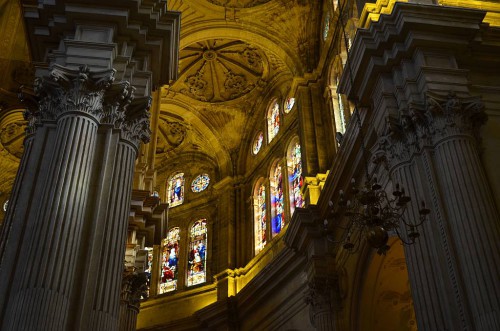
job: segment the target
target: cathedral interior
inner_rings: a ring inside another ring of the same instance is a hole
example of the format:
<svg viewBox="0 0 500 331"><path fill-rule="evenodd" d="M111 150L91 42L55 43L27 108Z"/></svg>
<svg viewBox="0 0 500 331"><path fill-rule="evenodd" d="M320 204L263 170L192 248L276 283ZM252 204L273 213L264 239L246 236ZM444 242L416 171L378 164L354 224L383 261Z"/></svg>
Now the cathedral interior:
<svg viewBox="0 0 500 331"><path fill-rule="evenodd" d="M500 1L489 0L0 0L0 330L243 330L326 331L500 330L500 115Z"/></svg>

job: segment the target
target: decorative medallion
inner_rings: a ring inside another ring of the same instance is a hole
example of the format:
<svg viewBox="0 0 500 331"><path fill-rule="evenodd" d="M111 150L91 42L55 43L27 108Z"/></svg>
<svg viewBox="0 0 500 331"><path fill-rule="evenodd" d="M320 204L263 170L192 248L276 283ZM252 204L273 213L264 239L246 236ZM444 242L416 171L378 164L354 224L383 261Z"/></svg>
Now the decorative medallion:
<svg viewBox="0 0 500 331"><path fill-rule="evenodd" d="M250 45L238 40L213 39L186 46L180 53L180 77L173 89L200 101L211 102L222 102L235 99L246 94L255 88L262 76L264 69L262 56L260 51Z"/></svg>
<svg viewBox="0 0 500 331"><path fill-rule="evenodd" d="M254 7L268 2L271 0L208 0L210 3L221 6L235 8L245 8Z"/></svg>
<svg viewBox="0 0 500 331"><path fill-rule="evenodd" d="M198 193L204 190L208 187L210 180L210 179L209 175L205 173L206 174L201 174L199 175L192 181L191 188L193 192Z"/></svg>

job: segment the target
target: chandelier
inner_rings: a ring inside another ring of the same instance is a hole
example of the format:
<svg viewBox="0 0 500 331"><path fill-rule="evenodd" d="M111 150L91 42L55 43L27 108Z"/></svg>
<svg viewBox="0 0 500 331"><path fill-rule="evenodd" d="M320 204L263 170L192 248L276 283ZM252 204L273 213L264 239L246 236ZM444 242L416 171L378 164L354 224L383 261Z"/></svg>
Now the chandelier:
<svg viewBox="0 0 500 331"><path fill-rule="evenodd" d="M356 186L356 180L352 179L347 194L343 190L339 190L339 201L336 207L332 201L328 202L333 216L346 217L348 222L346 227L341 228L347 231L344 239L334 243L340 243L344 249L351 253L357 252L363 237L370 246L376 249L378 254L385 254L389 248L388 244L389 234L396 234L405 245L412 245L420 235L418 229L424 223L430 211L422 200L417 221L410 222L405 219L405 213L411 197L406 194L404 188L401 188L396 184L391 197L377 181L376 176L373 179L369 180L361 187ZM324 225L326 229L329 221L325 220Z"/></svg>

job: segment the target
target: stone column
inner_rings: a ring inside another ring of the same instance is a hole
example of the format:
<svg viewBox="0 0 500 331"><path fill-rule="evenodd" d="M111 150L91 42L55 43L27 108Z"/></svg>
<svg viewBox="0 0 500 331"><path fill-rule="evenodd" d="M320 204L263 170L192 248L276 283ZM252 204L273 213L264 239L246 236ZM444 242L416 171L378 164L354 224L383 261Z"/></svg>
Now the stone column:
<svg viewBox="0 0 500 331"><path fill-rule="evenodd" d="M119 331L136 331L137 317L139 310L140 302L141 298L147 298L147 277L145 273L126 272L124 274L122 282L120 306L120 322Z"/></svg>
<svg viewBox="0 0 500 331"><path fill-rule="evenodd" d="M297 209L284 237L285 244L299 254L306 257L306 261L303 271L305 273L307 281L307 286L304 292L304 301L309 306L310 320L311 324L319 331L329 331L336 330L336 317L335 313L339 311L341 301L339 291L338 278L336 275L336 268L335 257L328 250L328 242L325 236L322 224L320 224L315 206L311 206L307 209Z"/></svg>
<svg viewBox="0 0 500 331"><path fill-rule="evenodd" d="M305 299L310 308L310 316L311 324L319 331L330 331L335 330L334 323L334 318L332 300L332 285L328 281L323 279L324 280L312 280L308 283L308 287L305 292Z"/></svg>
<svg viewBox="0 0 500 331"><path fill-rule="evenodd" d="M389 127L389 134L379 139L379 144L386 152L394 179L408 188L413 196L426 198L432 205L431 222L424 224L421 237L416 245L406 250L409 272L414 290L413 295L420 328L424 330L498 330L500 326L500 285L498 281L500 273L500 245L497 239L500 235L500 219L479 156L479 128L487 121L480 98L466 97L459 98L454 92L446 96L428 93L427 105L423 107L412 106L401 120L393 122ZM417 218L417 208L413 205L411 217Z"/></svg>
<svg viewBox="0 0 500 331"><path fill-rule="evenodd" d="M2 262L0 272L3 281L0 287L2 295L2 330L36 330L40 329L61 330L114 330L118 327L119 281L123 259L133 172L139 141L146 141L149 133L147 110L149 105L149 98L133 100L133 88L126 82L113 84L115 70L91 71L85 66L75 69L54 65L49 71L41 70L35 85L35 92L39 100L39 109L27 113L29 135L25 143L26 149L14 188L13 204L2 235Z"/></svg>

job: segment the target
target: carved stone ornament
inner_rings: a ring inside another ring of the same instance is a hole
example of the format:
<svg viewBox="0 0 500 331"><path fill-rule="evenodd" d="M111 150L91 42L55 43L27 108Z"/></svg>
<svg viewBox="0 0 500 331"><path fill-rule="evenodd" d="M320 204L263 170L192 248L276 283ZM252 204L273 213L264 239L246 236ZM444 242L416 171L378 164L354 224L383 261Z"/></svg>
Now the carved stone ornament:
<svg viewBox="0 0 500 331"><path fill-rule="evenodd" d="M271 0L207 0L211 3L221 6L233 8L245 8L257 6L266 3L270 1Z"/></svg>
<svg viewBox="0 0 500 331"><path fill-rule="evenodd" d="M42 119L53 120L62 115L69 112L84 112L99 119L102 114L102 107L104 94L114 81L115 70L112 69L99 72L91 72L89 68L85 66L81 66L78 70L71 69L57 65L54 65L50 71L48 77L39 78L35 78L34 91L39 101L39 115Z"/></svg>
<svg viewBox="0 0 500 331"><path fill-rule="evenodd" d="M34 91L35 95L38 100L38 108L24 111L24 116L28 123L27 134L34 133L37 125L41 125L45 121L55 121L61 116L68 113L84 113L93 117L98 124L111 125L116 129L121 129L122 138L129 140L136 145L141 141L145 143L149 142L151 133L149 126L149 109L151 105L151 97L134 98L135 89L129 82L125 81L114 83L115 70L91 71L86 66L82 66L77 69L70 69L57 65L53 65L48 76L35 78Z"/></svg>
<svg viewBox="0 0 500 331"><path fill-rule="evenodd" d="M401 110L398 118L387 116L385 128L374 147L373 162L385 161L391 166L409 160L415 153L419 153L424 147L433 147L445 139L455 136L469 136L475 139L478 144L480 143L480 129L485 123L487 118L482 101L479 97L473 97L459 98L454 92L450 92L446 97L432 93L427 94L426 104L412 104L406 109Z"/></svg>
<svg viewBox="0 0 500 331"><path fill-rule="evenodd" d="M121 127L122 131L122 138L129 140L136 144L140 141L147 144L151 138L151 130L149 125L150 121L150 116L149 109L151 105L152 99L151 97L136 98L127 108L125 112L125 119L122 123Z"/></svg>
<svg viewBox="0 0 500 331"><path fill-rule="evenodd" d="M320 281L310 281L304 293L304 299L306 303L310 306L310 320L312 325L315 326L315 321L318 314L333 313L332 304L332 286L325 280Z"/></svg>
<svg viewBox="0 0 500 331"><path fill-rule="evenodd" d="M148 290L147 281L148 279L146 273L129 272L127 270L124 274L122 281L122 286L121 299L129 304L129 305L139 309L140 301L148 298Z"/></svg>
<svg viewBox="0 0 500 331"><path fill-rule="evenodd" d="M248 93L258 86L264 75L264 67L267 62L261 51L254 47L240 40L224 39L211 39L189 45L180 51L180 79L173 85L172 90L177 91L194 99L205 102L223 102L236 99Z"/></svg>

